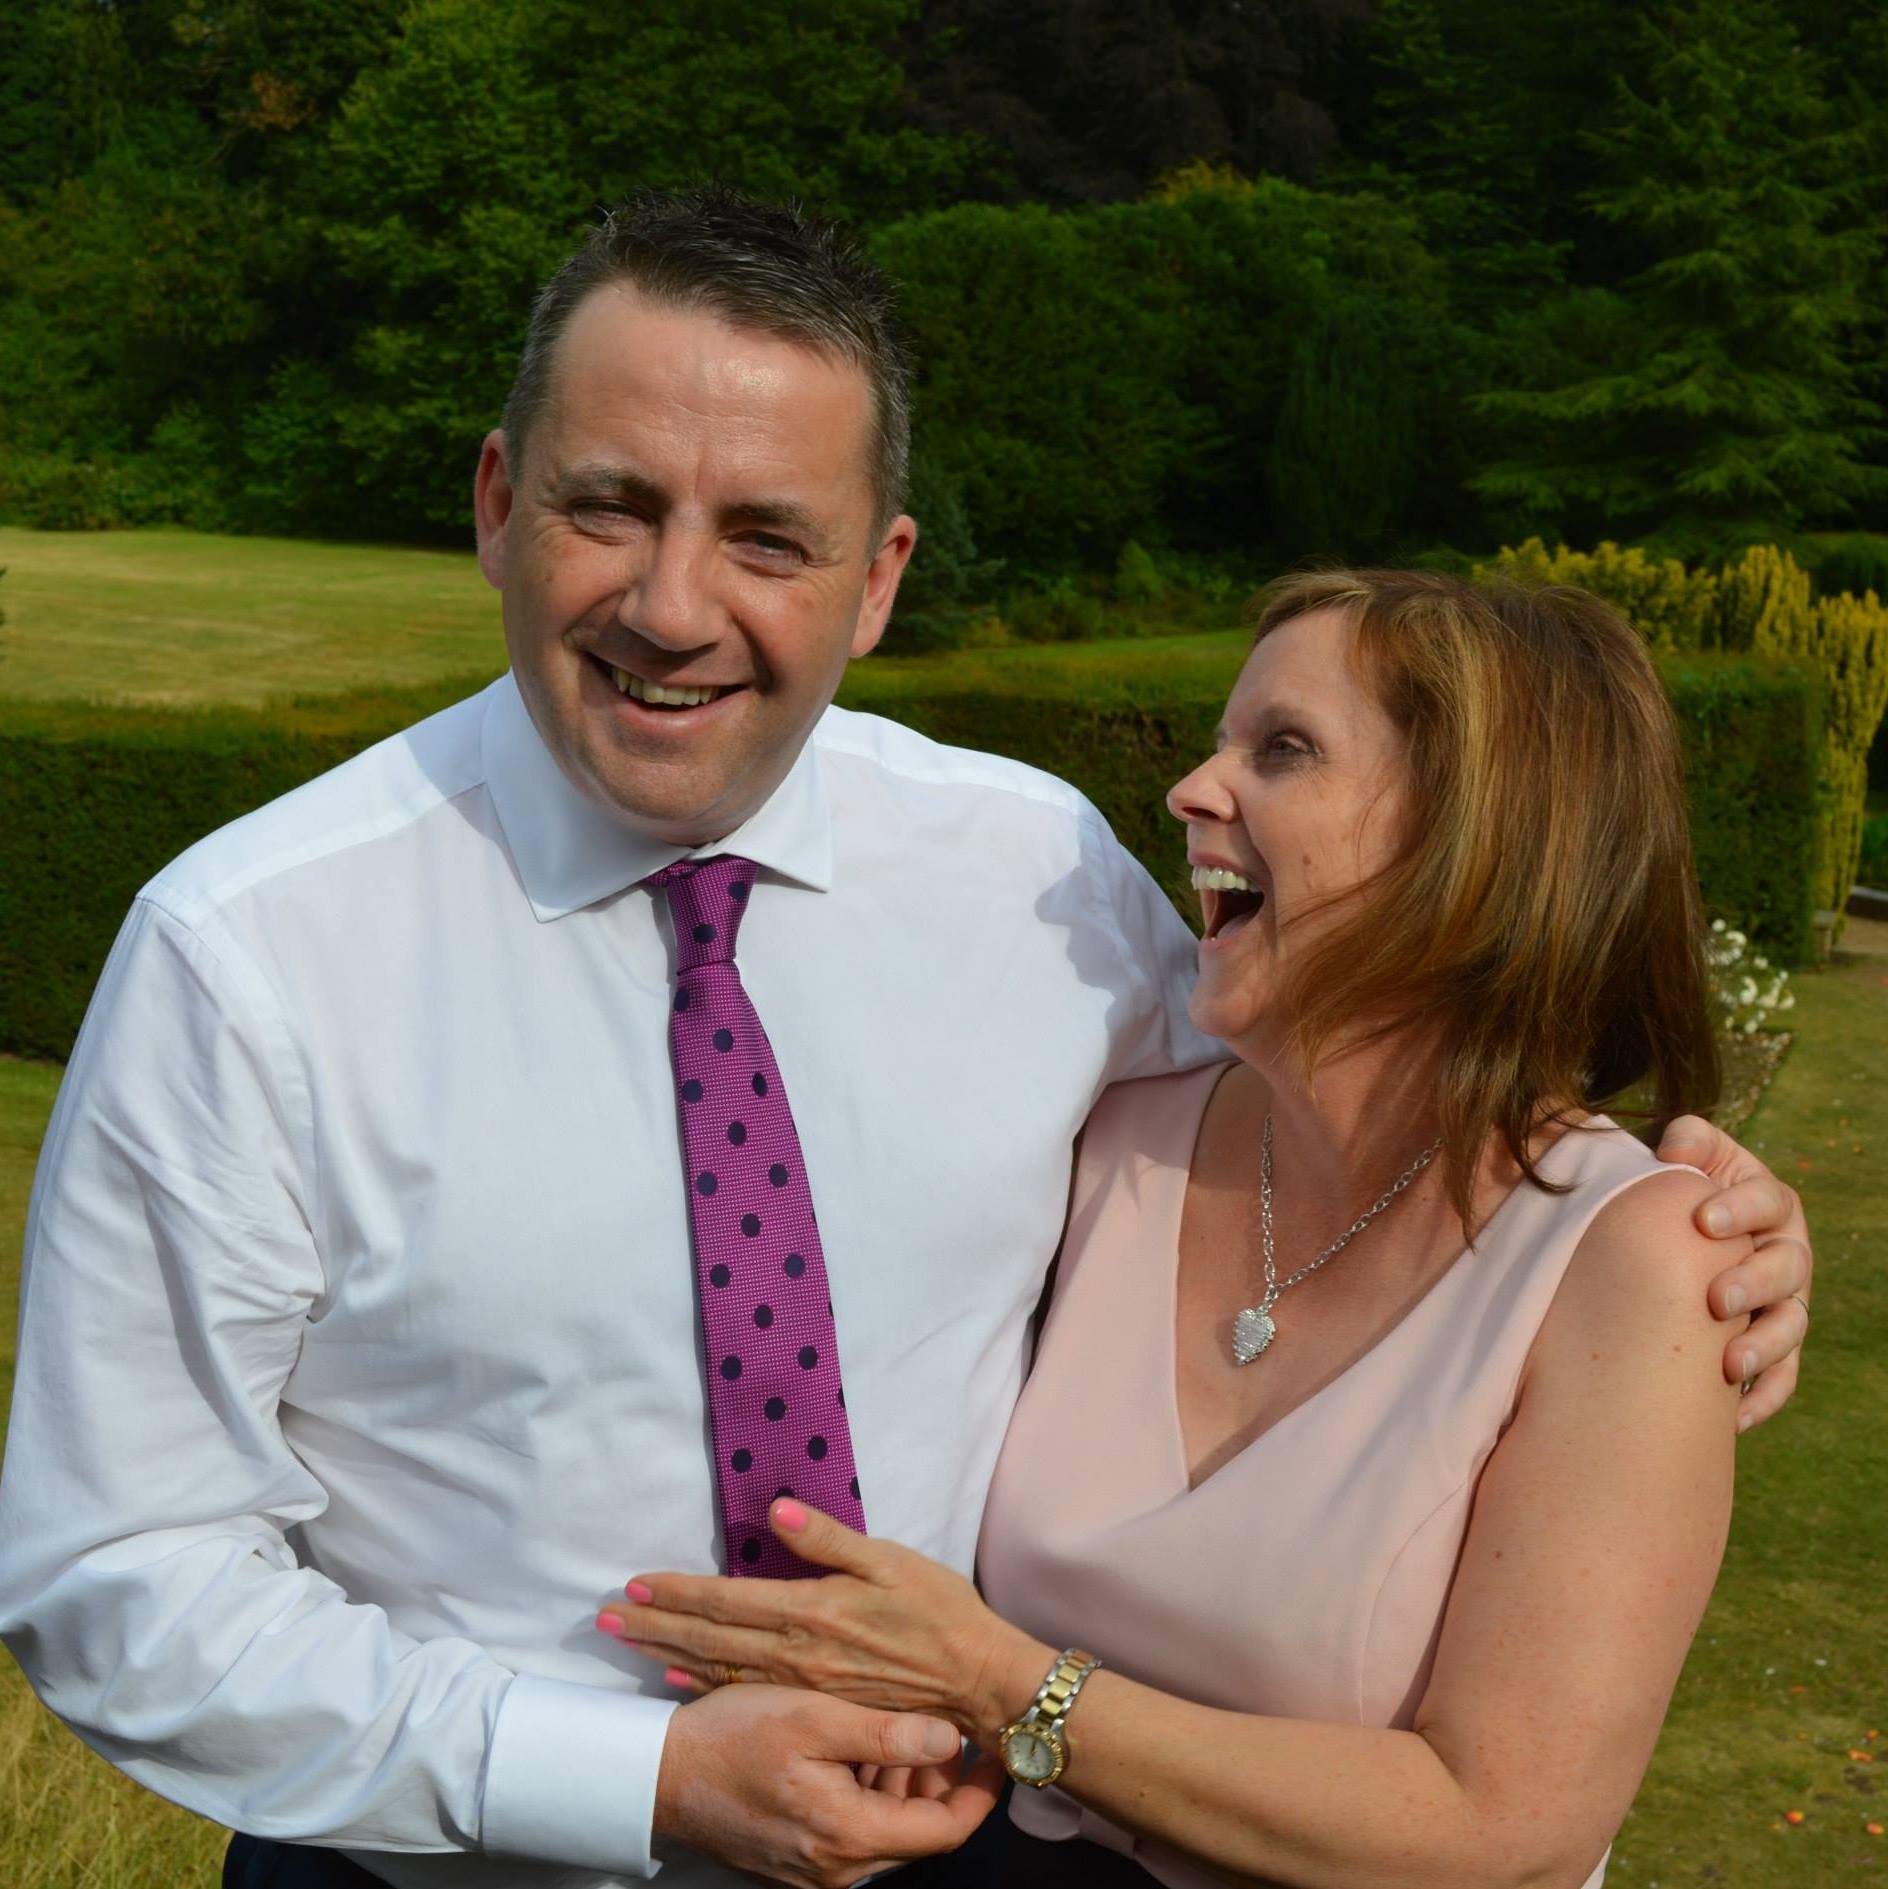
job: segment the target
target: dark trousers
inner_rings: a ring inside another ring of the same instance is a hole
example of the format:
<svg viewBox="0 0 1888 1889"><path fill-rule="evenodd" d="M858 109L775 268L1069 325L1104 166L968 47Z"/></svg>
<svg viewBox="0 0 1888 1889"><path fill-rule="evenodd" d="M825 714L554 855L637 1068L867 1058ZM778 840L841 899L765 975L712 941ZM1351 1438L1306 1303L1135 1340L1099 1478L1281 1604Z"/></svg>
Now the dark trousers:
<svg viewBox="0 0 1888 1889"><path fill-rule="evenodd" d="M333 1850L287 1844L236 1834L225 1857L221 1889L387 1889L384 1883Z"/></svg>
<svg viewBox="0 0 1888 1889"><path fill-rule="evenodd" d="M1153 1879L1133 1861L1086 1841L1044 1842L1016 1830L1000 1806L959 1851L922 1860L880 1880L905 1889L1151 1889ZM385 1889L384 1883L333 1851L235 1835L226 1857L221 1889Z"/></svg>

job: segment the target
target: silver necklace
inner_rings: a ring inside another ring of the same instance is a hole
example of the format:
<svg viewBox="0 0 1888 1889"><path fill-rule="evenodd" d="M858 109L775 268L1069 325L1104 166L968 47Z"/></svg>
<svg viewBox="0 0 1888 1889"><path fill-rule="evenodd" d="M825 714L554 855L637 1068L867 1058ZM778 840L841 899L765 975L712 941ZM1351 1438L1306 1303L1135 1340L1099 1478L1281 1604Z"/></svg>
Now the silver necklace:
<svg viewBox="0 0 1888 1889"><path fill-rule="evenodd" d="M1320 1268L1397 1199L1442 1148L1441 1140L1434 1141L1379 1199L1340 1236L1281 1282L1276 1273L1273 1218L1273 1120L1268 1112L1263 1133L1261 1169L1261 1220L1265 1289L1259 1305L1241 1310L1234 1321L1232 1339L1234 1356L1239 1365L1249 1364L1270 1346L1278 1333L1272 1311L1281 1295Z"/></svg>

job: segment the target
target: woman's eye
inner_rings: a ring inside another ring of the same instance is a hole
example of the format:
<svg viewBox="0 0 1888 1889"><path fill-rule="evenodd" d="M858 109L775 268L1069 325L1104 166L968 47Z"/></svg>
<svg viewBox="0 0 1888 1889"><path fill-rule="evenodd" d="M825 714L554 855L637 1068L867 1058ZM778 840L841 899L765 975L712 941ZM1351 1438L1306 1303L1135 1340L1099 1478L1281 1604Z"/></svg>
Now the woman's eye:
<svg viewBox="0 0 1888 1889"><path fill-rule="evenodd" d="M1280 732L1268 736L1262 752L1268 757L1285 759L1302 758L1312 751L1300 738L1288 733Z"/></svg>

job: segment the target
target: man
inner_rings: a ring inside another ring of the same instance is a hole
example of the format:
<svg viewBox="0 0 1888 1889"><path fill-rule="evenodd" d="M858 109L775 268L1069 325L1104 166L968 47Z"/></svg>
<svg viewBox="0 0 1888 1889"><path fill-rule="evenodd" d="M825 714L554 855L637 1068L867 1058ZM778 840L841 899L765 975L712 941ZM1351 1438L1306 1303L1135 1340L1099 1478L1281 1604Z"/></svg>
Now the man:
<svg viewBox="0 0 1888 1889"><path fill-rule="evenodd" d="M503 429L486 439L475 490L482 566L503 597L509 677L193 848L141 893L102 978L50 1126L29 1229L20 1370L0 1527L0 1627L50 1707L142 1783L268 1842L232 1850L232 1881L598 1889L664 1869L674 1883L838 1883L960 1842L990 1801L982 1783L908 1801L861 1787L852 1767L921 1765L956 1752L946 1726L748 1684L682 1706L591 1623L632 1566L742 1567L784 1460L883 1532L969 1569L985 1482L1022 1372L1028 1323L1058 1238L1072 1140L1101 1085L1217 1054L1184 1023L1193 941L1089 805L1048 776L829 708L845 663L878 643L917 530L902 510L907 382L883 284L836 233L799 216L708 191L638 200L601 227L540 298ZM1807 1282L1795 1221L1731 1283L1764 1305ZM1721 1197L1734 1227L1793 1209L1765 1176ZM1788 1354L1801 1334L1788 1310L1755 1327L1757 1364ZM752 1095L751 1122L690 1115L710 1086Z"/></svg>

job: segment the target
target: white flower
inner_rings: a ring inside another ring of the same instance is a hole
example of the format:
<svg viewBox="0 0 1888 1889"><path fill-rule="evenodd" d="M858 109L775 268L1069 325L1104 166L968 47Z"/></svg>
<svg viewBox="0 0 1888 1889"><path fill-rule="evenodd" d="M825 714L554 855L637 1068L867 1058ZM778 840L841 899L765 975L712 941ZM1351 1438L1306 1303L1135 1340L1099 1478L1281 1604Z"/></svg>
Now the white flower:
<svg viewBox="0 0 1888 1889"><path fill-rule="evenodd" d="M1753 1034L1758 1029L1758 1019L1753 1017L1747 1020L1742 1027L1745 1035Z"/></svg>
<svg viewBox="0 0 1888 1889"><path fill-rule="evenodd" d="M1714 933L1721 934L1727 930L1727 924L1725 920L1721 918L1713 921L1711 929Z"/></svg>

